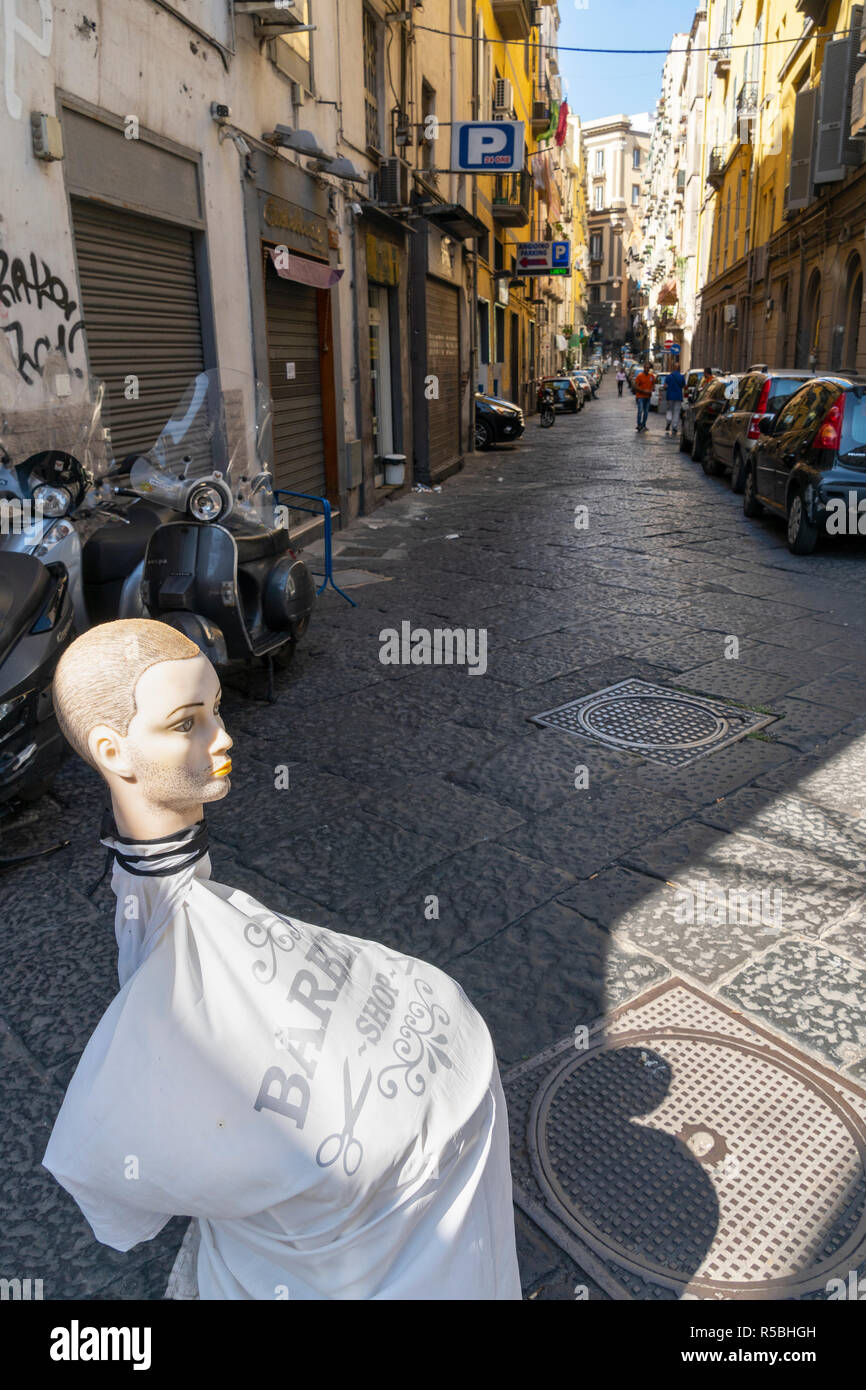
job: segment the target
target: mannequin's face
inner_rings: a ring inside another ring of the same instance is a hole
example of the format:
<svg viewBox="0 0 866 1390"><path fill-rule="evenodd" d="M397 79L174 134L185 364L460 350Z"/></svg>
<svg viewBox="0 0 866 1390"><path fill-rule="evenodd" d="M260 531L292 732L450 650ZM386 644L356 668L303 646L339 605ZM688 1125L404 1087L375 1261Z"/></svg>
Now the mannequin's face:
<svg viewBox="0 0 866 1390"><path fill-rule="evenodd" d="M231 761L226 755L233 744L219 714L220 684L211 663L204 656L168 661L151 666L140 678L135 691L136 713L124 738L106 726L98 726L90 735L90 746L113 791L120 791L126 807L148 817L200 815L202 804L224 797L230 788Z"/></svg>

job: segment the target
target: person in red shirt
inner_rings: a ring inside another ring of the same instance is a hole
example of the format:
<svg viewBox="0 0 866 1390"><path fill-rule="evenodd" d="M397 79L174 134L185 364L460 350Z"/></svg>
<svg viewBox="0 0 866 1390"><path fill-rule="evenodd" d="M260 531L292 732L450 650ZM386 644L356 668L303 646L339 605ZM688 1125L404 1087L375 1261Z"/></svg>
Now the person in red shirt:
<svg viewBox="0 0 866 1390"><path fill-rule="evenodd" d="M651 395L655 385L655 377L650 368L649 363L645 363L641 370L634 379L634 391L637 402L637 423L636 428L638 432L646 430Z"/></svg>

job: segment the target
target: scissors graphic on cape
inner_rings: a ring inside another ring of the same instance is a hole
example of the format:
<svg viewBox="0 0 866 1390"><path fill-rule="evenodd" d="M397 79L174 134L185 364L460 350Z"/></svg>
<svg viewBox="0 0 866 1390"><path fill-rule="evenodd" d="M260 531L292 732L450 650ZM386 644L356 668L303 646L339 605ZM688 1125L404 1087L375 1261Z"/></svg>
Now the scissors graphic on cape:
<svg viewBox="0 0 866 1390"><path fill-rule="evenodd" d="M348 1059L343 1064L344 1106L345 1118L343 1132L327 1136L319 1146L316 1156L317 1163L323 1167L332 1165L342 1154L344 1171L351 1177L359 1168L363 1157L363 1146L353 1135L353 1127L364 1105L372 1079L372 1070L368 1071L357 1101L353 1102L351 1091L351 1080ZM329 1157L325 1156L325 1150L331 1150ZM351 1161L354 1154L358 1155L355 1162Z"/></svg>

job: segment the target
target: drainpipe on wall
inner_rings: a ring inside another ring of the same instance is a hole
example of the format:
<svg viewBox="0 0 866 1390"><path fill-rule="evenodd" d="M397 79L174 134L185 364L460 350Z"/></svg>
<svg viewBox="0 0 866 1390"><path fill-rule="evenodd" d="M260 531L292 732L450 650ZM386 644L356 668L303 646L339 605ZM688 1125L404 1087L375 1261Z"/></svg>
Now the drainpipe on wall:
<svg viewBox="0 0 866 1390"><path fill-rule="evenodd" d="M355 347L354 374L355 416L355 439L363 439L362 428L362 411L360 374L361 350L358 304L357 267L358 266L357 241L360 234L359 220L351 213L353 220L351 243L352 265L352 302L353 336ZM359 502L359 515L366 515L366 472L362 465Z"/></svg>

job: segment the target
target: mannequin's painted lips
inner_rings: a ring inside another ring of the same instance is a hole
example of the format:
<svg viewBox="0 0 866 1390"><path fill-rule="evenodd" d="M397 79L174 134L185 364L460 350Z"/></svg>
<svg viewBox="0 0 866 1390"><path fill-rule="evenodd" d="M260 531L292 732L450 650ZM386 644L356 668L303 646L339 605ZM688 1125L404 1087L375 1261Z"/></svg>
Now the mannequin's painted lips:
<svg viewBox="0 0 866 1390"><path fill-rule="evenodd" d="M225 763L214 769L211 775L217 777L221 777L229 775L232 769L232 764L229 758Z"/></svg>

